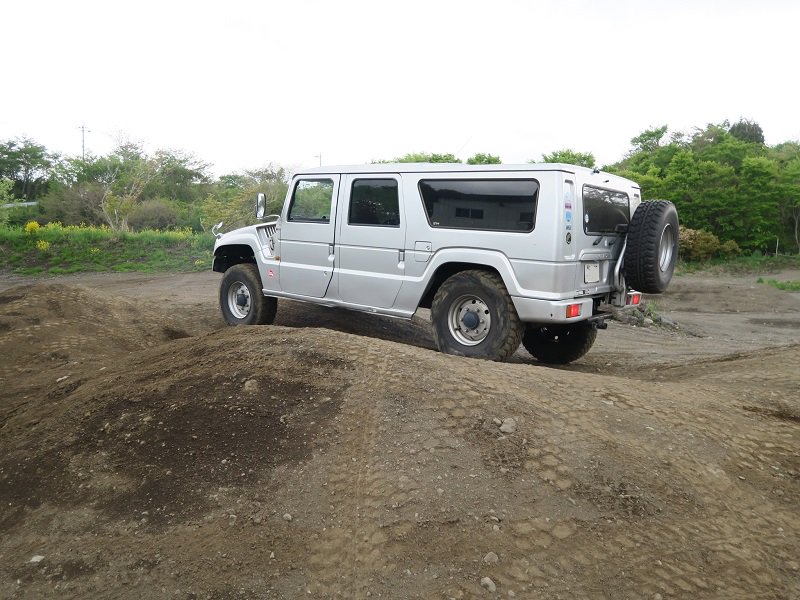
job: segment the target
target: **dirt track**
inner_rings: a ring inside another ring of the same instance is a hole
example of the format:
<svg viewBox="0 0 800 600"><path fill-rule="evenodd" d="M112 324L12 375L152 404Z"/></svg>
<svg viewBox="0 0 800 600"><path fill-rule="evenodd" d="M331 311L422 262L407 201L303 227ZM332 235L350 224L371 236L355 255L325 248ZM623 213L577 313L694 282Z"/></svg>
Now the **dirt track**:
<svg viewBox="0 0 800 600"><path fill-rule="evenodd" d="M451 598L800 598L800 298L744 278L680 277L657 303L659 313L679 323L678 329L612 324L586 358L566 368L543 368L521 350L508 365L445 356L434 352L424 313L410 323L283 302L274 327L225 329L215 307L218 276L209 273L176 276L84 275L37 283L0 277L0 598ZM497 424L511 417L516 429L503 434Z"/></svg>

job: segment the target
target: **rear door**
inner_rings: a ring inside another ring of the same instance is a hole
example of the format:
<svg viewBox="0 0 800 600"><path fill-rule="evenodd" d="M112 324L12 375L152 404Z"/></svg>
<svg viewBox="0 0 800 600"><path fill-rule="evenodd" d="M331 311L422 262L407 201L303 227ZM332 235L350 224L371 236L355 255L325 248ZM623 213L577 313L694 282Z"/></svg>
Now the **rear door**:
<svg viewBox="0 0 800 600"><path fill-rule="evenodd" d="M630 197L627 191L601 185L585 183L580 186L580 212L576 206L573 232L580 268L577 274L576 289L583 290L589 294L606 292L613 283L613 272L624 242L624 227L630 222Z"/></svg>
<svg viewBox="0 0 800 600"><path fill-rule="evenodd" d="M280 261L279 272L282 292L317 298L324 297L332 277L335 266L334 254L336 205L339 191L340 175L301 176L294 181L291 199L284 211L280 227Z"/></svg>
<svg viewBox="0 0 800 600"><path fill-rule="evenodd" d="M402 285L405 272L405 243L406 225L403 210L401 178L399 174L344 175L342 197L346 199L341 204L339 211L339 224L336 244L338 253L337 270L340 298L349 303L380 308L392 308Z"/></svg>

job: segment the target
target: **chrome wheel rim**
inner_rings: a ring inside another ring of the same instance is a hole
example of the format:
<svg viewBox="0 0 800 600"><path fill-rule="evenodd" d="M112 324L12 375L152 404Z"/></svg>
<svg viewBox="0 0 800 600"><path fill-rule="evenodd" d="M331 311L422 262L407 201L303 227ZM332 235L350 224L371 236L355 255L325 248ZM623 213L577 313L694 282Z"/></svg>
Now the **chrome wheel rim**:
<svg viewBox="0 0 800 600"><path fill-rule="evenodd" d="M234 317L238 319L243 319L247 317L252 307L251 297L249 288L243 283L236 281L228 288L227 301L229 310Z"/></svg>
<svg viewBox="0 0 800 600"><path fill-rule="evenodd" d="M489 308L483 300L473 295L464 295L455 300L450 306L448 317L449 329L454 338L463 345L472 346L480 344L488 335L491 328L491 318Z"/></svg>
<svg viewBox="0 0 800 600"><path fill-rule="evenodd" d="M659 267L662 272L667 271L671 265L674 251L675 241L675 236L674 231L671 225L667 223L662 232L659 247Z"/></svg>

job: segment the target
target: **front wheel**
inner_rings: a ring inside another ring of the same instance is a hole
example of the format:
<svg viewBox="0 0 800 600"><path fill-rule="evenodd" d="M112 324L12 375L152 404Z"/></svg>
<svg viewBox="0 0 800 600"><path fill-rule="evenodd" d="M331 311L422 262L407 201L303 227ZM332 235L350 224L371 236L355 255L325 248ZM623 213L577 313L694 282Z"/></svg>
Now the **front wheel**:
<svg viewBox="0 0 800 600"><path fill-rule="evenodd" d="M225 272L220 285L219 298L220 306L223 317L229 325L260 325L273 323L277 309L277 298L263 296L261 280L256 265L250 263L234 265Z"/></svg>
<svg viewBox="0 0 800 600"><path fill-rule="evenodd" d="M586 323L577 323L568 325L554 325L544 326L529 324L522 340L523 345L530 354L541 362L548 364L568 364L582 357L590 350L597 336L597 330Z"/></svg>
<svg viewBox="0 0 800 600"><path fill-rule="evenodd" d="M435 295L431 308L433 335L439 350L444 353L500 361L505 361L514 353L520 344L523 328L511 299L500 277L495 273L477 270L467 270L453 275L442 284Z"/></svg>

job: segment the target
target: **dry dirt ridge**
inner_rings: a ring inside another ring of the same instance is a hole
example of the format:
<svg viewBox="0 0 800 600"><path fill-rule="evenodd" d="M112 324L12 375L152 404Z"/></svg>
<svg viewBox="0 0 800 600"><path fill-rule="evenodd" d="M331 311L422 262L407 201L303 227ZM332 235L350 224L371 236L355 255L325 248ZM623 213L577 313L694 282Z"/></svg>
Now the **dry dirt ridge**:
<svg viewBox="0 0 800 600"><path fill-rule="evenodd" d="M800 299L745 278L680 277L657 306L677 327L612 325L589 355L569 368L545 368L520 351L509 364L496 364L436 354L423 315L409 323L282 302L276 326L226 329L217 313L215 274L178 276L81 276L40 283L0 278L0 598L639 598L800 598Z"/></svg>

